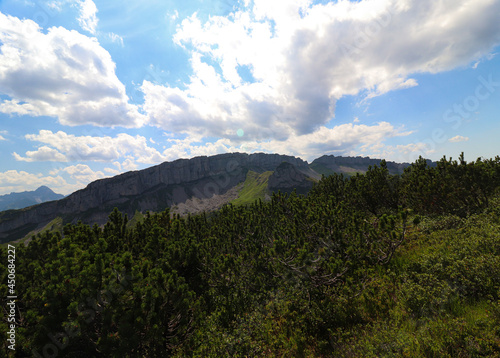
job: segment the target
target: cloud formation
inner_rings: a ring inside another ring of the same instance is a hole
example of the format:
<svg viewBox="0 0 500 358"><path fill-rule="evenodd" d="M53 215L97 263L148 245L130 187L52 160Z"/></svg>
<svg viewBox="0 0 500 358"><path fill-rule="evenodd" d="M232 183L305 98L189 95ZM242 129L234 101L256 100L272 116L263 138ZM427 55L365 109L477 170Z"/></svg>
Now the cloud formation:
<svg viewBox="0 0 500 358"><path fill-rule="evenodd" d="M120 82L115 73L115 64L106 50L100 46L97 40L61 27L52 27L45 32L33 21L20 19L0 13L0 93L10 97L0 102L0 113L36 116L52 116L57 118L61 124L73 126L87 124L102 126L141 127L145 122L145 118L134 105L129 104L124 85Z"/></svg>
<svg viewBox="0 0 500 358"><path fill-rule="evenodd" d="M212 17L204 24L196 13L183 21L174 38L175 42L190 52L193 73L184 89L144 81L142 87L145 97L144 109L150 119L150 124L173 131L234 139L236 130L242 128L250 140L278 139L282 141L292 137L316 133L334 117L336 101L345 96L362 94L366 99L392 91L418 85L412 75L419 73L435 73L466 65L487 55L500 40L500 24L496 16L500 11L500 2L489 0L465 0L458 3L453 0L366 0L357 2L344 0L322 4L313 4L308 0L283 0L277 1L255 0L227 17Z"/></svg>
<svg viewBox="0 0 500 358"><path fill-rule="evenodd" d="M140 163L154 164L164 161L164 157L155 149L147 145L148 141L145 137L137 135L133 136L123 133L116 134L116 137L102 136L98 137L94 136L76 136L60 131L55 133L49 130L42 130L37 134L29 134L25 136L26 139L32 141L45 144L35 151L27 151L24 157L16 153L12 153L17 160L30 161L57 161L62 162L83 161L112 162L121 158L130 158Z"/></svg>
<svg viewBox="0 0 500 358"><path fill-rule="evenodd" d="M98 10L95 4L92 0L84 0L80 2L80 15L78 21L83 30L87 31L95 35L97 27L98 21L97 14Z"/></svg>
<svg viewBox="0 0 500 358"><path fill-rule="evenodd" d="M28 151L23 155L13 152L15 160L29 162L45 161L62 162L115 162L118 169L133 170L137 169L137 163L144 164L156 164L181 158L189 158L197 156L207 156L231 152L258 152L279 153L299 156L307 160L312 160L319 156L332 153L350 155L375 148L388 138L406 136L412 133L401 128L396 128L387 122L381 122L374 125L354 124L343 124L332 128L320 127L316 132L305 135L297 135L293 134L285 140L273 139L265 141L249 140L236 143L227 138L220 139L213 141L206 141L201 135L190 135L183 139L169 138L165 139L163 152L149 145L158 145L145 137L138 135L134 136L124 133L119 133L115 137L105 136L77 136L60 131L55 133L49 130L42 130L37 134L29 134L24 137L30 141L41 143L40 147L33 151Z"/></svg>
<svg viewBox="0 0 500 358"><path fill-rule="evenodd" d="M4 172L0 172L0 195L16 192L35 190L42 185L46 185L57 193L67 195L79 189L83 188L90 182L121 173L111 168L104 168L106 174L101 171L94 171L88 165L80 164L70 166L51 170L48 176L40 173L34 174L23 171L11 170Z"/></svg>
<svg viewBox="0 0 500 358"><path fill-rule="evenodd" d="M462 136L458 135L454 137L449 139L448 141L454 143L464 142L469 140L469 138L467 137Z"/></svg>
<svg viewBox="0 0 500 358"><path fill-rule="evenodd" d="M57 190L64 188L68 189L68 183L60 176L44 176L41 174L34 174L23 171L11 170L4 172L0 172L0 195L30 190L35 190L42 185L46 185L57 192L62 192ZM65 194L71 191L71 189L64 191Z"/></svg>

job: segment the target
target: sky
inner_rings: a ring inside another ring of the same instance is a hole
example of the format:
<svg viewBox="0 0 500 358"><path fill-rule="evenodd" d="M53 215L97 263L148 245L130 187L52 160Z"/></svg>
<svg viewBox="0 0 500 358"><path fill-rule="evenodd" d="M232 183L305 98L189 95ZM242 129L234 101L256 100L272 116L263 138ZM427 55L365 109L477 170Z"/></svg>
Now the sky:
<svg viewBox="0 0 500 358"><path fill-rule="evenodd" d="M32 190L44 185L65 196L95 180L181 158L232 152L261 152L294 155L310 162L321 155L367 156L401 162L412 162L420 156L435 160L459 156L462 151L468 161L500 155L500 20L500 0L239 0L147 0L139 1L119 0L0 0L0 194Z"/></svg>

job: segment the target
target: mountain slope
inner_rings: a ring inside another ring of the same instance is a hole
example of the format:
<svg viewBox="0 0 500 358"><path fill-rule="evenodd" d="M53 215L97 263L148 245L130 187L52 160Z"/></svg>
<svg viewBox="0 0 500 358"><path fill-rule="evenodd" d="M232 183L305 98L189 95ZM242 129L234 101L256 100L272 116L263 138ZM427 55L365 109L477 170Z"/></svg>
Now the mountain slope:
<svg viewBox="0 0 500 358"><path fill-rule="evenodd" d="M0 196L0 211L8 210L13 209L19 209L49 201L58 200L63 198L63 195L54 193L51 189L45 186L41 186L34 191L28 191L8 194Z"/></svg>
<svg viewBox="0 0 500 358"><path fill-rule="evenodd" d="M253 171L249 171L246 179L242 186L241 190L239 191L238 196L235 200L231 201L231 204L238 205L252 204L255 200L260 199L264 200L266 198L266 194L268 194L268 181L273 172L269 171L260 174Z"/></svg>

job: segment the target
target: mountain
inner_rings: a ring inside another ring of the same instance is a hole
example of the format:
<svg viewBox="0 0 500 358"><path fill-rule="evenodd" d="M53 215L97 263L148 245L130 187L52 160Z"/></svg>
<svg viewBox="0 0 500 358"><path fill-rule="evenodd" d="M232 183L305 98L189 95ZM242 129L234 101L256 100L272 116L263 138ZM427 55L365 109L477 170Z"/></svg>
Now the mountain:
<svg viewBox="0 0 500 358"><path fill-rule="evenodd" d="M283 155L258 153L253 154L239 153L228 153L209 157L203 156L190 159L181 159L171 162L167 162L139 171L132 171L110 178L94 181L85 188L57 201L50 202L19 210L9 210L0 213L0 241L5 242L18 239L30 232L41 228L59 215L65 223L80 220L89 224L104 224L114 207L131 216L137 211L162 211L168 207L180 205L190 202L195 206L193 213L207 208L215 209L231 201L235 196L220 200L232 190L234 195L235 187L244 183L249 172L261 173L275 170L283 161L292 165L305 175L319 176L310 169L307 162L295 157Z"/></svg>
<svg viewBox="0 0 500 358"><path fill-rule="evenodd" d="M0 243L21 239L29 233L39 230L59 216L64 223L80 221L89 224L104 224L113 208L117 208L131 217L138 211L143 213L147 211L158 212L170 207L172 212L182 215L215 210L228 203L237 205L250 203L259 198L265 200L274 191L290 192L296 189L299 194L307 193L315 181L319 180L322 174L327 175L337 172L349 174L366 171L369 165L378 165L381 160L368 158L324 156L313 161L310 165L302 159L287 155L256 153L252 154L240 153L228 153L208 157L204 156L167 162L139 171L132 171L110 178L94 181L84 188L60 200L48 202L18 210L9 210L0 212ZM386 162L391 173L400 173L409 163L399 164L392 162Z"/></svg>
<svg viewBox="0 0 500 358"><path fill-rule="evenodd" d="M0 211L12 209L19 209L49 201L58 200L63 198L63 195L54 193L51 189L45 186L41 186L34 191L28 191L17 193L13 193L5 195L0 196Z"/></svg>

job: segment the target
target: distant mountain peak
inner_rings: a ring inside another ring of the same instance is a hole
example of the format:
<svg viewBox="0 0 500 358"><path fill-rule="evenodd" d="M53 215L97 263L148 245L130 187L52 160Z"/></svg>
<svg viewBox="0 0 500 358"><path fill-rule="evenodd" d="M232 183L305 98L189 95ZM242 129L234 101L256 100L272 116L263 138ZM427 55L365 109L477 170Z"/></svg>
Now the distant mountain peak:
<svg viewBox="0 0 500 358"><path fill-rule="evenodd" d="M34 191L38 193L39 192L49 192L53 193L55 192L48 187L44 185L43 185L39 187Z"/></svg>
<svg viewBox="0 0 500 358"><path fill-rule="evenodd" d="M20 209L45 202L50 201L61 199L64 197L63 195L54 193L51 189L43 185L33 191L15 192L9 194L0 196L0 211L8 210L13 209Z"/></svg>

